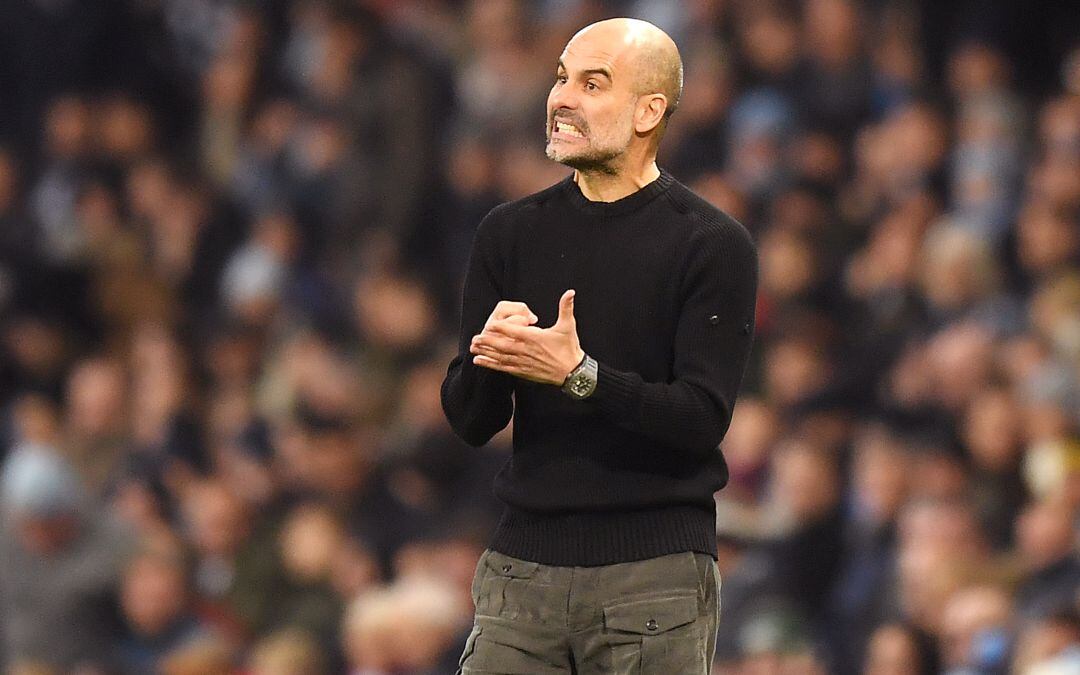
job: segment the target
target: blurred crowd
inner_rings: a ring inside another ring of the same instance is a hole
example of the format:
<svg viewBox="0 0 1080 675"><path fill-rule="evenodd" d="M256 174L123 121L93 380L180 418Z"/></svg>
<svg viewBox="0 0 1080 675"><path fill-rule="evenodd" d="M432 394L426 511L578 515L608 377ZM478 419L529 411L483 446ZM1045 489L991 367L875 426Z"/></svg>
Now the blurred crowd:
<svg viewBox="0 0 1080 675"><path fill-rule="evenodd" d="M751 229L762 257L756 347L724 449L732 480L717 496L722 602L718 674L1080 673L1080 64L1080 20L1070 3L888 0L6 0L0 3L0 623L4 672L34 674L440 675L453 672L470 624L472 571L499 511L489 484L510 450L506 433L479 451L456 441L443 418L437 391L456 340L458 295L475 225L491 207L555 183L568 171L543 155L544 101L562 45L595 18L627 14L656 22L678 41L685 63L685 96L662 145L660 165Z"/></svg>

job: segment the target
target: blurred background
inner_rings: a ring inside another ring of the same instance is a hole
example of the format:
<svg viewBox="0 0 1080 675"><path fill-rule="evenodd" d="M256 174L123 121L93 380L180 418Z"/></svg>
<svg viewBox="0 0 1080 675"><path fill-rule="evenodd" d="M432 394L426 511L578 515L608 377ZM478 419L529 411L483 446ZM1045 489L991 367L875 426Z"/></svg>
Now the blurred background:
<svg viewBox="0 0 1080 675"><path fill-rule="evenodd" d="M0 10L0 500L0 660L9 674L435 675L453 672L471 621L470 576L499 510L489 483L509 452L505 433L478 451L455 440L442 415L437 390L454 349L460 288L474 228L490 207L550 185L567 172L543 156L544 101L561 48L577 29L596 19L625 14L655 21L677 40L686 64L686 92L662 147L661 165L750 229L762 254L757 342L724 450L732 481L717 497L723 609L715 672L726 674L1080 673L1080 563L1076 551L1080 497L1080 18L1076 3L964 0L542 0L2 0Z"/></svg>

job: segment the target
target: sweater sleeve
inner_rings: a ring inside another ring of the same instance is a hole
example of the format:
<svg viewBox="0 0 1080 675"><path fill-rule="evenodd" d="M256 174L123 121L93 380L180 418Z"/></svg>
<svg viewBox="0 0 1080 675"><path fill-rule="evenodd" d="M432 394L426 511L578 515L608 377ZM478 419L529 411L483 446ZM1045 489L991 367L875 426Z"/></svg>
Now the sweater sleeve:
<svg viewBox="0 0 1080 675"><path fill-rule="evenodd" d="M725 227L712 228L696 243L683 279L682 303L674 343L672 378L670 382L646 382L637 373L621 371L603 363L599 363L597 387L592 397L598 410L618 426L643 435L666 445L702 455L715 451L727 430L752 343L757 281L757 253L749 235L739 224L731 223Z"/></svg>
<svg viewBox="0 0 1080 675"><path fill-rule="evenodd" d="M474 365L470 350L471 337L480 333L496 304L504 298L502 291L503 266L500 261L498 243L494 235L497 227L499 209L497 207L483 219L477 230L464 285L458 354L451 361L441 389L441 400L444 412L454 432L470 445L481 446L509 423L513 413L513 378L509 375Z"/></svg>

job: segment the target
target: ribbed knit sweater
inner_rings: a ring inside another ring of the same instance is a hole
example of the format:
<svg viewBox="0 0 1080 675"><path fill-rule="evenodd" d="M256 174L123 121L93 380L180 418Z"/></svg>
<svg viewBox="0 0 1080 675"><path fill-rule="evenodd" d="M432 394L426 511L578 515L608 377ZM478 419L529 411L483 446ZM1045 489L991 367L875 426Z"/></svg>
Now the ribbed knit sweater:
<svg viewBox="0 0 1080 675"><path fill-rule="evenodd" d="M442 388L442 406L455 432L471 445L481 446L513 419L513 453L495 479L494 492L507 507L489 546L505 554L549 565L597 566L692 550L716 556L714 493L727 482L727 469L719 445L728 427L752 341L757 275L756 251L747 231L735 220L708 204L662 169L660 177L637 192L614 202L589 202L571 177L532 196L494 208L478 227L464 287L459 353L452 361ZM561 293L575 288L575 319L582 349L599 362L597 388L586 400L573 400L557 386L534 383L472 364L469 346L500 299L526 302L544 328L555 323Z"/></svg>

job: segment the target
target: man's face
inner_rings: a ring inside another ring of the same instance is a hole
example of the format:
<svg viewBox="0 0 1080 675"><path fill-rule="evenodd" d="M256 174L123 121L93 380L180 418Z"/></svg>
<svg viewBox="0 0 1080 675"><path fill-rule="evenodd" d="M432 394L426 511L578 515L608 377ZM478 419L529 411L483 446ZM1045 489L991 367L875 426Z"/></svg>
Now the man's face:
<svg viewBox="0 0 1080 675"><path fill-rule="evenodd" d="M549 158L579 170L615 172L615 162L628 148L635 134L633 119L638 97L633 87L633 76L625 46L606 39L595 30L579 35L570 41L558 62L556 78L547 100L546 154Z"/></svg>

